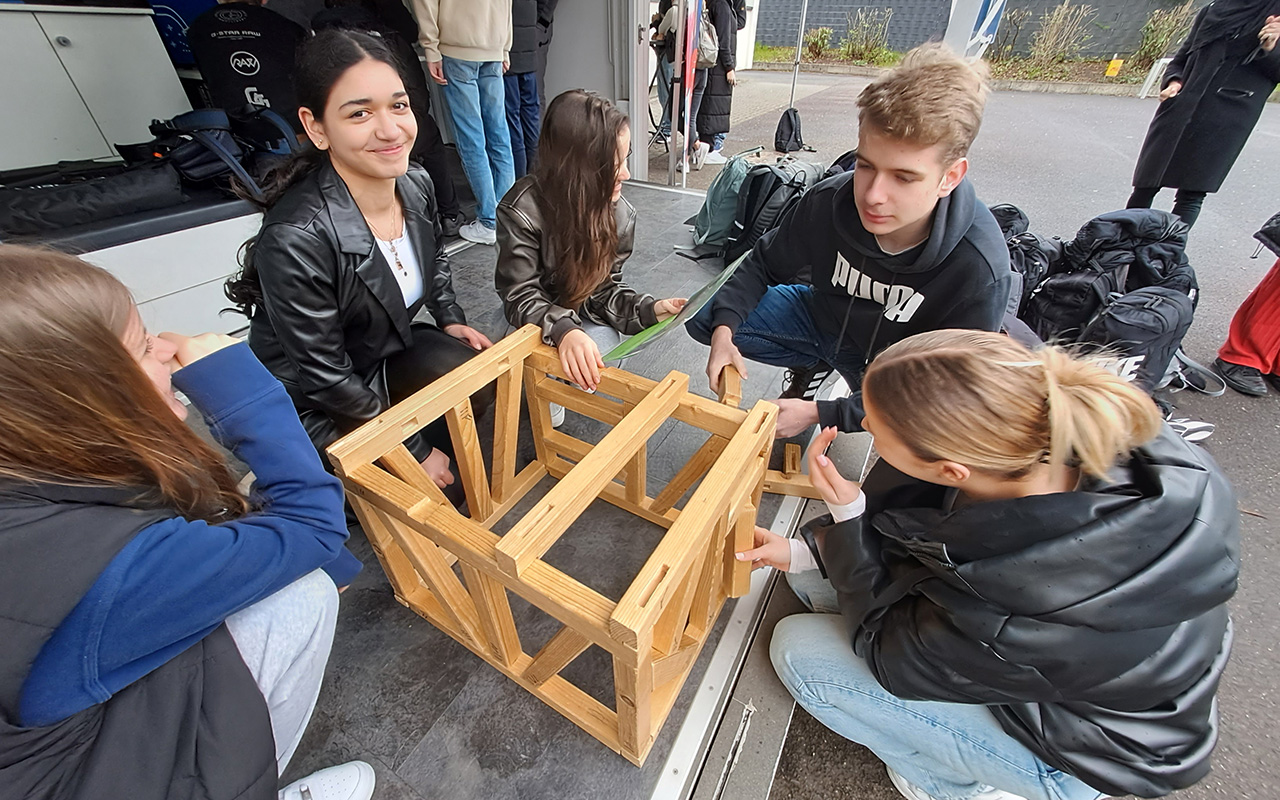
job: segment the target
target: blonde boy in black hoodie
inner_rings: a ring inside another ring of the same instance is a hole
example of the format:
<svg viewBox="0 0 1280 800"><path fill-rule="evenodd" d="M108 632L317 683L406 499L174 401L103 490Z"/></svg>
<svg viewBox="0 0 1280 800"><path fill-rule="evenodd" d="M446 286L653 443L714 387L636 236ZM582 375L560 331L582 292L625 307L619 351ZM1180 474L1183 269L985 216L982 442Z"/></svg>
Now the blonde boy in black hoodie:
<svg viewBox="0 0 1280 800"><path fill-rule="evenodd" d="M861 430L861 375L875 354L899 340L930 329L963 328L998 331L1007 306L1011 280L1008 251L998 225L969 182L967 153L978 131L988 90L984 65L967 63L940 44L926 44L909 52L898 67L869 85L859 97L858 153L855 169L814 185L773 231L762 237L731 280L687 326L693 338L711 347L707 371L713 391L724 366L732 363L746 377L746 359L791 369L790 381L779 400L778 437L791 437L815 422L847 431ZM822 374L835 368L852 389L851 397L819 403L812 399ZM808 270L812 284L798 283Z"/></svg>

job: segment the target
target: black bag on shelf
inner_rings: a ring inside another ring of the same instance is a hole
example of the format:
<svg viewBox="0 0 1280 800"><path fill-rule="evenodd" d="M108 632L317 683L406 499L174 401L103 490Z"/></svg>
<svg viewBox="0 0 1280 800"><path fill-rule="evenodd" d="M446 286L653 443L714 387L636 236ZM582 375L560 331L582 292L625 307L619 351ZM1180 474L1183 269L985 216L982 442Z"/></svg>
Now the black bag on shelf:
<svg viewBox="0 0 1280 800"><path fill-rule="evenodd" d="M0 234L10 237L41 235L70 227L92 223L128 214L174 206L187 201L178 174L172 165L166 163L126 169L117 165L114 174L97 175L86 180L0 188Z"/></svg>

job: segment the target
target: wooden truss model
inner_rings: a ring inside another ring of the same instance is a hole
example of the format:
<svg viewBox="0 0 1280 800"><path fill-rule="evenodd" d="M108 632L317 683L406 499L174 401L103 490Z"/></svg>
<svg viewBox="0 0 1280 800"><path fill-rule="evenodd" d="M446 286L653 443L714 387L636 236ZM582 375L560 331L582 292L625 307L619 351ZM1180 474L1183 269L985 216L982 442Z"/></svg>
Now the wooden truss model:
<svg viewBox="0 0 1280 800"><path fill-rule="evenodd" d="M599 392L590 395L566 384L555 350L541 343L537 327L526 326L333 445L328 452L399 600L636 766L644 762L727 597L742 596L749 587L749 564L735 560L733 553L750 547L762 490L813 496L805 476L766 470L778 410L764 401L741 411L735 373L725 376L730 395L717 402L688 393L688 377L673 371L657 383L613 368L604 369ZM615 602L541 560L567 528L597 497L667 530L621 600ZM443 415L447 422L471 518L456 511L401 442ZM710 433L710 438L662 491L651 497L646 490L646 440L670 417ZM616 704L609 708L558 674L594 643L612 655ZM563 627L532 656L522 649L506 592L513 592L559 621ZM491 482L480 450L470 397L495 380L497 392ZM614 426L595 447L551 428L550 402ZM547 475L559 480L504 536L490 529ZM537 459L516 473L517 436L522 390L527 396ZM701 478L701 482L681 509L674 506Z"/></svg>

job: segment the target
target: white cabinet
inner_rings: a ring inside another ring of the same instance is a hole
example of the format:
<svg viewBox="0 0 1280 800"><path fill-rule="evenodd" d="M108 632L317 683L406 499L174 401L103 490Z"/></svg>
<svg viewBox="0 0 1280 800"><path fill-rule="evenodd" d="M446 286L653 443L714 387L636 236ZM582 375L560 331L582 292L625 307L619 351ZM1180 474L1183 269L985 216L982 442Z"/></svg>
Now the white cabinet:
<svg viewBox="0 0 1280 800"><path fill-rule="evenodd" d="M0 84L0 104L7 112L0 115L0 170L54 163L60 160L113 156L111 145L145 141L151 138L147 127L153 119L167 119L191 108L154 24L150 10L0 4Z"/></svg>

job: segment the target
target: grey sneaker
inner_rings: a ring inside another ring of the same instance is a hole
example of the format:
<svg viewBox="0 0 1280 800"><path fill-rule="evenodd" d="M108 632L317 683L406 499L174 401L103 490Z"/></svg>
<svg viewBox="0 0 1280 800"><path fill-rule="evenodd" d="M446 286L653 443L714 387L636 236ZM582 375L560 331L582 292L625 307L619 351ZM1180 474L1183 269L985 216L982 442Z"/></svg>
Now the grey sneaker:
<svg viewBox="0 0 1280 800"><path fill-rule="evenodd" d="M459 234L465 240L480 244L492 245L496 244L496 231L486 226L478 220L475 220L460 227Z"/></svg>
<svg viewBox="0 0 1280 800"><path fill-rule="evenodd" d="M910 782L886 764L886 770L893 786L901 795L909 800L937 800L936 798ZM1027 800L1024 797L988 786L977 794L973 796L968 800Z"/></svg>

